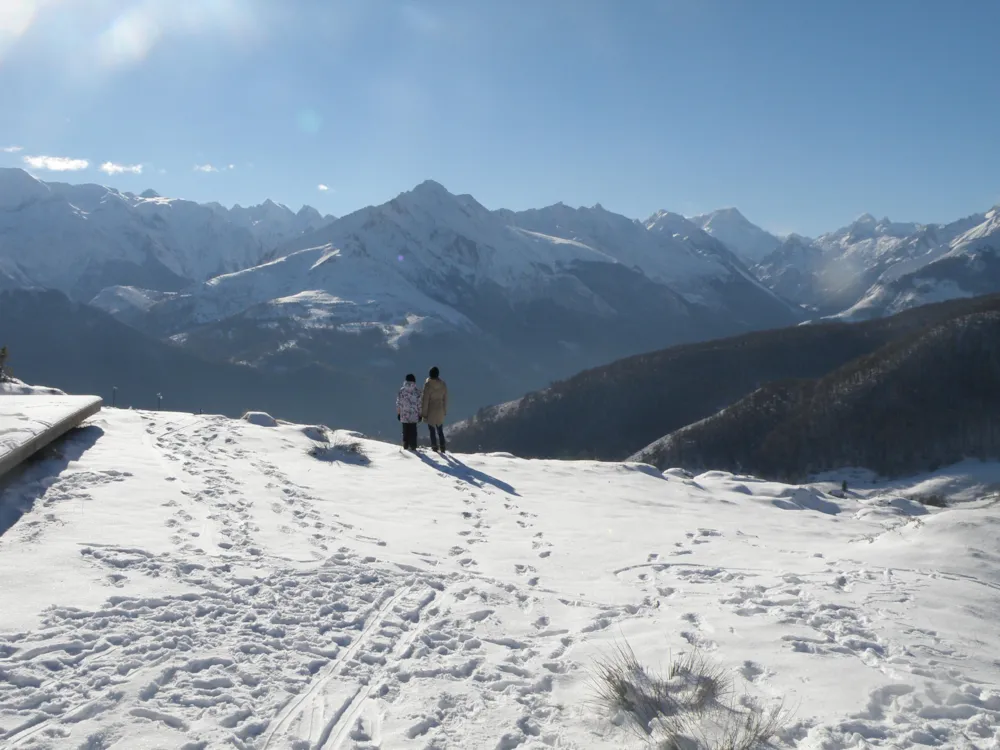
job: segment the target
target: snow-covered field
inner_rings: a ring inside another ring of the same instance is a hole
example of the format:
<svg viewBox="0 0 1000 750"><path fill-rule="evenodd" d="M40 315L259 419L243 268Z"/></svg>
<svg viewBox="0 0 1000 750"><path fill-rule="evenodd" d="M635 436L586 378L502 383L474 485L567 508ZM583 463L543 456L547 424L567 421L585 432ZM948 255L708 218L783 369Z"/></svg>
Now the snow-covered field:
<svg viewBox="0 0 1000 750"><path fill-rule="evenodd" d="M24 515L0 537L0 745L4 748L616 748L645 746L596 702L590 676L594 659L627 640L641 661L658 668L695 647L735 677L738 692L791 712L775 744L805 748L922 747L1000 747L1000 506L994 493L1000 469L981 465L967 478L948 472L891 485L852 488L843 500L828 493L834 483L800 488L719 473L691 477L637 465L527 461L504 456L413 455L345 433L280 424L271 428L212 416L105 410L46 459L33 462L3 488L0 503L23 507ZM926 508L906 495L943 489L963 503L947 509Z"/></svg>

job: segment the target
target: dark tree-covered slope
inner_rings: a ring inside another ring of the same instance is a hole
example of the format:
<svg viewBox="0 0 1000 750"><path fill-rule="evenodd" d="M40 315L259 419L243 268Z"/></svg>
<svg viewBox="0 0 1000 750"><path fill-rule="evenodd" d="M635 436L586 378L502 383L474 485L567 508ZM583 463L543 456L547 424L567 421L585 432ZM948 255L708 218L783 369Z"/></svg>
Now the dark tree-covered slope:
<svg viewBox="0 0 1000 750"><path fill-rule="evenodd" d="M877 351L884 346L949 320L979 311L1000 310L1000 294L925 306L888 318L852 324L838 323L802 326L748 334L725 339L675 347L624 359L603 367L589 370L511 403L481 410L475 418L453 427L451 445L461 451L506 451L528 457L623 459L666 434L709 416L771 382L797 378L818 378L854 360Z"/></svg>
<svg viewBox="0 0 1000 750"><path fill-rule="evenodd" d="M863 467L891 476L930 470L967 458L1000 459L1000 309L959 316L890 344L869 355L857 359L821 378L769 384L715 415L673 432L640 452L634 458L665 468L679 465L692 470L715 469L749 472L766 477L800 480L812 473L850 466Z"/></svg>

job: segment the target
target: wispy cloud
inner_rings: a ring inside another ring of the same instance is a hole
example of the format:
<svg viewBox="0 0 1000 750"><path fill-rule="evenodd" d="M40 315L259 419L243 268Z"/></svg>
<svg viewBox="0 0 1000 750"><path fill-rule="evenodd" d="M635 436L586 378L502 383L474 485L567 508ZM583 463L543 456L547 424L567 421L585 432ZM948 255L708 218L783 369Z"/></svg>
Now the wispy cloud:
<svg viewBox="0 0 1000 750"><path fill-rule="evenodd" d="M194 168L195 171L205 173L215 173L219 171L216 167L211 164L206 163L202 165L195 165Z"/></svg>
<svg viewBox="0 0 1000 750"><path fill-rule="evenodd" d="M114 175L126 173L135 174L141 174L143 170L142 164L132 165L117 164L109 161L102 164L99 169L109 175Z"/></svg>
<svg viewBox="0 0 1000 750"><path fill-rule="evenodd" d="M233 164L229 164L227 168L229 170L233 170L235 169L235 165Z"/></svg>
<svg viewBox="0 0 1000 750"><path fill-rule="evenodd" d="M330 187L325 184L320 184L316 187L319 191L324 192L329 191Z"/></svg>
<svg viewBox="0 0 1000 750"><path fill-rule="evenodd" d="M138 63L145 59L156 46L170 36L220 33L237 41L251 39L257 35L261 29L254 6L258 3L245 0L198 0L178 3L174 0L138 0L117 16L98 40L99 61L107 67L121 67Z"/></svg>
<svg viewBox="0 0 1000 750"><path fill-rule="evenodd" d="M53 171L77 171L85 169L89 167L89 161L85 159L79 159L64 157L42 156L24 156L24 162L32 168Z"/></svg>
<svg viewBox="0 0 1000 750"><path fill-rule="evenodd" d="M23 148L19 146L9 146L0 148L0 151L7 153L17 153L23 150Z"/></svg>

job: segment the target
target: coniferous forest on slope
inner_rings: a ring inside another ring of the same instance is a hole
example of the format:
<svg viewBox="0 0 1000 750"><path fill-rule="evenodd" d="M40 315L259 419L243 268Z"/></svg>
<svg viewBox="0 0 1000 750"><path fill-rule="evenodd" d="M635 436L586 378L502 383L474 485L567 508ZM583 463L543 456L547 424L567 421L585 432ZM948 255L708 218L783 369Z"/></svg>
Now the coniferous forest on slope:
<svg viewBox="0 0 1000 750"><path fill-rule="evenodd" d="M715 415L670 434L635 456L660 467L683 466L691 470L721 469L795 481L823 471L852 466L868 468L890 477L936 469L968 458L1000 459L1000 310L964 315L886 346L876 352L853 361L822 378L771 383Z"/></svg>
<svg viewBox="0 0 1000 750"><path fill-rule="evenodd" d="M848 431L858 427L858 440L852 442L849 462L887 470L903 463L879 452L895 431L906 432L922 425L949 424L963 414L975 415L992 392L1000 392L1000 378L981 361L990 349L988 314L975 327L976 313L1000 313L1000 296L995 295L925 306L888 318L853 324L835 323L800 326L673 348L631 358L588 371L508 405L480 410L475 418L454 428L451 441L457 450L508 451L520 456L622 460L669 434L691 425L684 459L671 447L672 464L753 471L755 451L762 449L768 429L794 413L813 430L823 429L848 441ZM699 422L729 407L740 414L739 428L720 415L718 425L726 434L710 445L743 443L743 450L719 453L700 441L709 439ZM779 459L776 443L773 464L762 463L762 471L794 474L814 463L803 445ZM839 401L848 381L835 380L837 388L820 387L822 377L841 372L863 384L871 380L869 391L855 386L846 411ZM935 330L969 330L952 356ZM928 392L926 402L909 379L932 377L941 393ZM923 455L936 444L930 440L911 462L917 469L934 462ZM965 442L972 454L994 449L977 438ZM877 414L881 432L859 427L868 423L862 411ZM933 375L924 375L935 355L942 357ZM975 381L965 385L961 376Z"/></svg>

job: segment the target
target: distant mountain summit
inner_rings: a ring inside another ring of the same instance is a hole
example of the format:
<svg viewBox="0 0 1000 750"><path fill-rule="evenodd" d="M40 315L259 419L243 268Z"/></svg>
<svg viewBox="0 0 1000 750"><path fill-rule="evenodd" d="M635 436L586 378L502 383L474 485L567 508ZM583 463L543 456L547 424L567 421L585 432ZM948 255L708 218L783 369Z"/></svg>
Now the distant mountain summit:
<svg viewBox="0 0 1000 750"><path fill-rule="evenodd" d="M690 218L691 222L722 242L746 262L752 265L776 250L780 244L780 239L747 220L738 209L730 207Z"/></svg>

